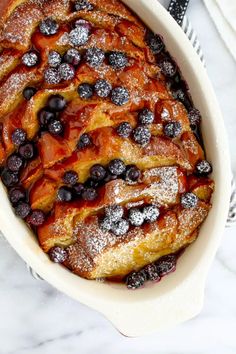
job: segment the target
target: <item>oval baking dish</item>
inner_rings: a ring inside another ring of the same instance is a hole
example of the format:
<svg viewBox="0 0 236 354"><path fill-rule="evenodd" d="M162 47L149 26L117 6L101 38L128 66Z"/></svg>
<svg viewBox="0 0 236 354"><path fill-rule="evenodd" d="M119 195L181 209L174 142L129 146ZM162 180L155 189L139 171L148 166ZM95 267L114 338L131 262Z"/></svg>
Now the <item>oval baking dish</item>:
<svg viewBox="0 0 236 354"><path fill-rule="evenodd" d="M203 117L202 128L203 136L208 158L213 164L214 168L213 177L216 186L212 202L212 210L201 228L199 237L184 253L179 260L176 272L163 279L157 286L151 285L136 291L129 291L122 285L91 281L78 277L66 269L51 262L41 249L36 239L27 226L15 216L8 200L4 187L0 184L1 209L0 216L0 228L11 245L18 253L40 276L65 294L97 310L106 316L115 326L119 331L128 336L136 336L146 334L161 328L166 328L187 320L199 313L203 302L204 286L208 270L217 249L226 220L230 196L230 166L227 142L224 126L218 104L205 70L196 54L182 31L164 8L155 0L122 0L126 5L137 14L150 29L162 36L167 49L179 66L184 78L188 83L194 104L200 111Z"/></svg>

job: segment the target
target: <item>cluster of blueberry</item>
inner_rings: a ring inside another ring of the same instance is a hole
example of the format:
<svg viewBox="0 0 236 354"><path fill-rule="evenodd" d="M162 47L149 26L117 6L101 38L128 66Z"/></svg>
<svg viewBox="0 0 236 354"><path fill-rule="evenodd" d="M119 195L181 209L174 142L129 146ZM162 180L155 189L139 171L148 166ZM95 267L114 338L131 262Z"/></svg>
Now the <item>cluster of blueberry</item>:
<svg viewBox="0 0 236 354"><path fill-rule="evenodd" d="M59 115L65 108L67 103L64 97L60 95L53 95L49 97L47 104L44 108L39 111L38 115L38 119L41 131L47 131L51 134L56 136L62 134L64 129L63 126L62 122L60 120Z"/></svg>
<svg viewBox="0 0 236 354"><path fill-rule="evenodd" d="M59 188L57 196L59 201L66 202L76 199L81 198L87 201L93 201L98 197L97 188L109 182L118 178L121 178L128 182L135 182L139 179L141 175L141 171L134 165L130 165L126 166L121 159L115 159L109 162L107 167L97 164L93 165L90 170L90 177L83 183L78 183L79 177L76 171L68 171L64 173L63 179L64 185Z"/></svg>
<svg viewBox="0 0 236 354"><path fill-rule="evenodd" d="M153 123L155 118L153 112L146 108L139 112L138 117L138 125L134 130L129 122L122 122L117 128L117 133L120 137L127 138L131 136L131 133L135 142L143 146L149 143L151 138L151 134L150 130L147 126ZM164 129L164 135L170 138L175 138L179 136L182 132L182 128L180 122L176 121L172 121L165 124Z"/></svg>
<svg viewBox="0 0 236 354"><path fill-rule="evenodd" d="M48 61L49 67L45 70L44 77L45 81L49 84L57 84L63 81L67 81L73 79L75 75L75 69L80 63L82 59L81 53L76 48L71 48L62 56L57 51L51 51L48 56ZM111 52L107 54L102 50L95 47L93 47L86 50L84 57L86 63L93 68L96 68L102 65L106 58L108 63L113 69L118 70L124 69L128 64L128 59L125 53L119 52ZM92 26L87 20L80 19L75 22L75 27L69 34L69 42L71 46L79 47L87 43L92 30ZM40 32L46 36L53 35L57 32L59 26L52 18L47 18L46 20L42 21L39 27ZM127 103L129 98L129 94L125 88L119 87L112 91L111 99L114 103L120 105ZM31 51L24 54L22 58L22 63L28 67L32 67L38 64L40 59L39 54L35 51ZM104 89L104 82L102 87L97 87L98 92L102 92L101 97L106 97L110 94L111 88L107 82ZM91 90L89 90L87 86L87 92L81 87L82 94L83 98L88 98L92 95ZM75 6L77 8L81 7L83 8L87 2L82 4L77 2ZM119 96L123 96L117 98L117 91ZM101 82L98 86L103 84Z"/></svg>
<svg viewBox="0 0 236 354"><path fill-rule="evenodd" d="M64 54L63 59L58 52L50 51L48 60L50 67L45 72L45 79L47 83L52 84L58 83L62 80L72 80L75 74L75 67L81 62L81 55L77 49L71 48ZM111 84L106 80L100 79L93 85L86 83L81 84L78 88L78 94L83 99L90 99L95 92L98 97L104 98L111 97L111 101L116 105L120 106L126 104L129 100L129 92L125 87L121 86L113 88ZM87 63L91 66L97 67L104 61L105 55L103 51L97 48L89 48L86 53L85 57ZM128 60L125 54L121 52L112 52L108 54L108 63L115 69L122 69L128 64ZM28 101L38 91L33 87L27 87L24 96ZM35 54L33 51L24 55L28 57Z"/></svg>
<svg viewBox="0 0 236 354"><path fill-rule="evenodd" d="M130 289L134 290L143 286L146 281L153 281L158 282L162 279L161 278L174 271L175 271L176 267L177 259L177 255L173 254L172 254L161 257L159 260L146 266L142 269L136 272L133 272L129 274L126 278L126 280L127 288Z"/></svg>
<svg viewBox="0 0 236 354"><path fill-rule="evenodd" d="M26 133L22 128L18 128L13 131L11 137L12 141L16 148L17 148L17 152L15 152L9 156L6 162L6 166L1 173L1 177L3 182L6 187L11 187L16 185L19 181L19 174L21 170L24 166L27 161L32 159L35 156L36 152L34 144L32 142L28 142Z"/></svg>
<svg viewBox="0 0 236 354"><path fill-rule="evenodd" d="M147 31L146 36L146 41L155 56L158 54L158 58L157 63L162 72L166 77L168 86L174 98L178 100L183 103L187 110L191 128L200 143L203 145L200 131L201 115L199 111L193 107L191 99L188 92L188 88L186 82L182 79L177 67L176 63L174 63L169 54L165 49L165 47L161 37L158 35L150 31ZM181 124L178 122L170 122L165 125L164 130L165 135L171 138L175 138L181 134Z"/></svg>
<svg viewBox="0 0 236 354"><path fill-rule="evenodd" d="M157 63L162 73L166 76L167 84L172 94L173 98L178 100L184 105L188 112L188 116L190 123L191 128L196 137L201 145L203 146L203 143L200 126L201 120L201 115L199 111L193 107L192 101L189 92L188 86L184 80L183 80L176 64L171 58L169 54L166 50L162 38L158 35L150 31L146 31L146 42L152 51L155 56L156 54ZM171 122L166 125L164 130L165 134L171 138L176 137L181 134L181 126L179 122Z"/></svg>
<svg viewBox="0 0 236 354"><path fill-rule="evenodd" d="M94 86L88 83L84 83L79 86L78 89L79 96L83 99L89 99L93 96L94 92L96 93L98 97L104 98L111 97L111 100L115 105L120 106L124 105L124 104L128 103L130 97L129 92L125 87L121 86L116 87L112 89L112 86L107 80L101 79L96 82Z"/></svg>
<svg viewBox="0 0 236 354"><path fill-rule="evenodd" d="M161 70L161 71L167 78L171 78L174 77L177 72L177 67L176 63L172 60L168 52L166 51L165 50L165 46L161 37L158 35L150 31L147 31L146 34L145 38L146 42L152 51L154 55L158 54L157 61L158 65Z"/></svg>
<svg viewBox="0 0 236 354"><path fill-rule="evenodd" d="M133 208L129 209L128 213L127 218L124 217L125 211L123 207L119 205L112 205L105 208L105 216L101 219L100 226L101 230L105 232L111 232L117 236L122 236L126 234L129 230L130 226L138 227L142 226L145 222L149 223L154 222L157 220L160 214L160 211L158 207L154 205L149 205L145 206L141 209L142 208Z"/></svg>
<svg viewBox="0 0 236 354"><path fill-rule="evenodd" d="M76 69L82 60L82 55L76 48L70 48L62 55L56 51L50 51L48 58L48 66L44 73L44 79L49 84L58 84L62 81L72 80L74 78ZM115 87L113 90L110 83L105 80L98 80L94 86L87 83L81 84L78 89L78 93L82 99L88 99L92 97L94 92L100 97L104 98L110 96L113 103L120 106L126 104L129 100L129 91L124 87ZM95 47L92 47L87 49L83 57L84 61L92 68L97 68L102 65L104 61L115 70L123 70L128 64L128 59L125 53L117 51L113 51L106 54L103 50ZM92 30L92 26L87 20L80 19L75 22L75 27L69 34L69 42L71 46L79 47L85 44L88 40ZM42 21L39 27L40 32L46 36L54 35L57 31L59 27L55 20L48 18L46 20ZM36 51L33 50L26 53L22 56L22 63L28 67L32 67L38 64L40 60L39 55ZM85 1L75 3L75 9L90 7L91 4ZM29 100L37 91L35 88L30 87L24 97Z"/></svg>
<svg viewBox="0 0 236 354"><path fill-rule="evenodd" d="M177 67L176 63L174 63L169 54L165 49L165 46L160 36L150 31L147 31L146 36L146 42L152 51L154 55L158 55L158 60L157 62L160 69L167 79L167 83L174 98L178 100L183 103L187 110L191 128L200 143L203 144L200 129L201 115L199 111L193 107L186 82L182 79ZM181 125L177 122L170 122L165 128L165 133L170 137L175 137L179 135L181 131Z"/></svg>
<svg viewBox="0 0 236 354"><path fill-rule="evenodd" d="M16 152L15 152L9 156L6 162L6 165L1 174L1 178L3 183L8 189L9 198L15 210L16 215L24 219L33 226L37 226L42 225L45 219L44 213L40 210L34 210L32 211L27 199L27 195L23 187L19 186L19 180L20 172L27 162L34 158L36 154L36 150L34 144L28 141L27 140L26 132L22 128L18 128L13 131L11 138L16 148Z"/></svg>
<svg viewBox="0 0 236 354"><path fill-rule="evenodd" d="M123 122L118 126L116 130L118 135L121 137L126 138L130 137L132 133L132 135L135 142L143 146L144 146L149 143L151 138L151 134L150 129L147 127L154 122L154 114L150 110L146 108L139 112L138 117L138 124L139 124L134 130L132 127L129 122Z"/></svg>

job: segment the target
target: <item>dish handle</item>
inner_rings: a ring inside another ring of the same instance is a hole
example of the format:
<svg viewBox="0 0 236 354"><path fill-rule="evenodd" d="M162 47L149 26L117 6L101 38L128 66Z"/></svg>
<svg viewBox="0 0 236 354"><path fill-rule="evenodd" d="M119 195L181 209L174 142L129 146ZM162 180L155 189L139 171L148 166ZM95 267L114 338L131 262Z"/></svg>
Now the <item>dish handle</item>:
<svg viewBox="0 0 236 354"><path fill-rule="evenodd" d="M140 301L125 303L116 308L111 309L107 308L103 313L112 323L122 335L129 337L136 337L141 336L155 332L159 330L164 330L169 329L177 325L193 318L201 312L204 300L205 278L199 281L199 276L194 276L192 275L171 291L166 291L162 295L158 295L158 286L157 291L156 298L144 299L145 293L145 289L140 289Z"/></svg>

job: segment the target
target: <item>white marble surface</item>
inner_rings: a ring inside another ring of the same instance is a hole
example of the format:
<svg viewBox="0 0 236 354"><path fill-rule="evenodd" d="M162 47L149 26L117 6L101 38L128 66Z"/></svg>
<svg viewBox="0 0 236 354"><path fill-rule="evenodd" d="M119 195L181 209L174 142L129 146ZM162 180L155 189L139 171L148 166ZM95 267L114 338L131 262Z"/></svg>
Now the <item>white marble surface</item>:
<svg viewBox="0 0 236 354"><path fill-rule="evenodd" d="M0 239L0 354L73 354L77 353L86 354L94 353L111 354L129 353L152 354L236 354L236 259L235 255L236 245L236 228L226 230L219 250L209 275L206 290L205 304L202 313L196 318L171 330L141 338L131 339L120 336L108 321L99 314L72 300L58 292L45 282L33 279L27 271L24 263L1 236ZM197 0L192 0L188 15L199 35L208 65L208 71L214 86L222 108L229 136L233 167L236 173L236 79L236 65L218 35L201 1ZM162 0L163 4L169 1Z"/></svg>

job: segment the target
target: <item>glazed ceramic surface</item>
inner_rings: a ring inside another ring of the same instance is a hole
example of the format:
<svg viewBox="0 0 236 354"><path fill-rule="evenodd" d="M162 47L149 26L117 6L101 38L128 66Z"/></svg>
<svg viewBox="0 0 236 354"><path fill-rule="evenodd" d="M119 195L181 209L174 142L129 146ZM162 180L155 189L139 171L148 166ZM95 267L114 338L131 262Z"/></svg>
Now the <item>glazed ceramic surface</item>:
<svg viewBox="0 0 236 354"><path fill-rule="evenodd" d="M163 328L167 328L181 322L188 320L200 312L202 306L205 281L208 270L216 251L225 225L230 195L230 166L226 135L220 111L213 91L204 68L181 29L162 6L155 0L123 0L153 31L162 35L167 48L178 64L189 86L195 106L200 109L203 119L202 129L208 158L214 166L213 178L216 184L216 189L212 200L213 206L209 215L201 229L199 237L195 243L190 246L179 260L176 272L163 279L159 284L151 285L137 291L128 291L125 286L86 280L74 275L64 268L52 263L40 248L35 237L23 222L15 217L2 184L0 186L1 211L0 216L0 228L9 242L24 260L47 281L64 293L104 314L123 334L130 336L142 335Z"/></svg>

